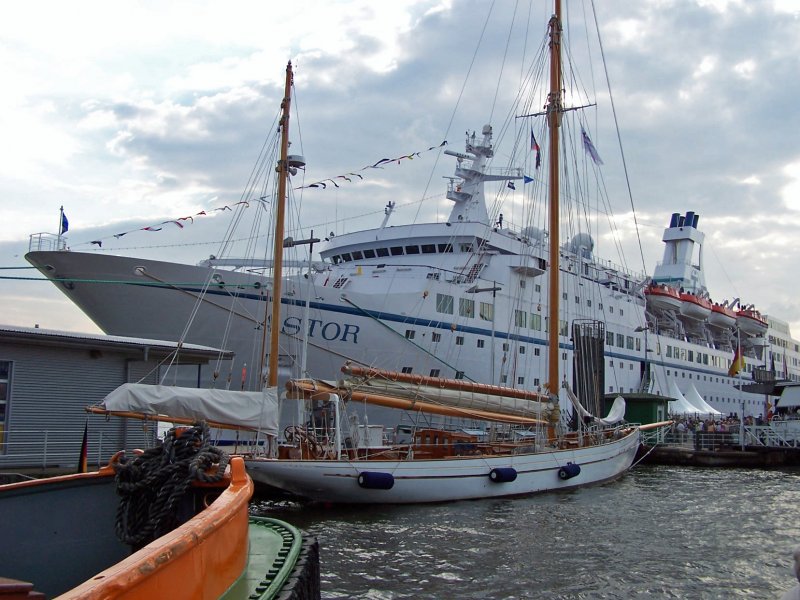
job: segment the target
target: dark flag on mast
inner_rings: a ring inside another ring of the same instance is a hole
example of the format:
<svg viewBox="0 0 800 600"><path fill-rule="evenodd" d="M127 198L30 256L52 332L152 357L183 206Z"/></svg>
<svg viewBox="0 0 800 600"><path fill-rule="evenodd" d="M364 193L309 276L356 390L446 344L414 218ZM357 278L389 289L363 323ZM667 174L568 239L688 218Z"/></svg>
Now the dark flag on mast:
<svg viewBox="0 0 800 600"><path fill-rule="evenodd" d="M88 472L88 419L86 419L85 426L82 441L80 452L77 473L84 473Z"/></svg>
<svg viewBox="0 0 800 600"><path fill-rule="evenodd" d="M534 135L533 128L531 128L531 150L535 151L536 153L535 168L538 169L541 163L541 158L540 147L536 140Z"/></svg>

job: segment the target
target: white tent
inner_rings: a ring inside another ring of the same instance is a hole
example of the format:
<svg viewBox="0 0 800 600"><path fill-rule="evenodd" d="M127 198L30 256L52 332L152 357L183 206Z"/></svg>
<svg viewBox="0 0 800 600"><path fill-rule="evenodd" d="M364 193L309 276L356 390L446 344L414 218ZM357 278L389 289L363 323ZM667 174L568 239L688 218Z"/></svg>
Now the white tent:
<svg viewBox="0 0 800 600"><path fill-rule="evenodd" d="M669 402L668 409L669 414L677 415L694 414L698 414L700 411L685 398L678 388L674 380L669 380L669 391L668 396L675 399Z"/></svg>
<svg viewBox="0 0 800 600"><path fill-rule="evenodd" d="M696 412L697 412L703 415L709 415L713 417L721 416L724 414L708 405L696 389L696 388L692 382L687 391L685 397L688 402L698 408Z"/></svg>

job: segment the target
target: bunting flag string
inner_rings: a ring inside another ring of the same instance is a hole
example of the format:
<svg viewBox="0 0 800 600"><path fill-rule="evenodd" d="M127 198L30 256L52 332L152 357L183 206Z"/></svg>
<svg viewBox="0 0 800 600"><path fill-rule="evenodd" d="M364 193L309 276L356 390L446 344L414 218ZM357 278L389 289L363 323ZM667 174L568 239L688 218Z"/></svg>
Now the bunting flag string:
<svg viewBox="0 0 800 600"><path fill-rule="evenodd" d="M138 231L147 231L154 232L161 231L165 228L162 226L173 224L182 230L185 226L184 221L194 224L194 219L200 216L207 216L212 213L217 212L232 211L233 207L240 206L249 207L249 201L239 201L230 206L227 205L211 209L201 211L195 214L168 220L160 223L124 232L118 233L113 235L114 238L118 239L130 233ZM89 243L102 247L102 240L94 240ZM265 196L256 201L266 201Z"/></svg>
<svg viewBox="0 0 800 600"><path fill-rule="evenodd" d="M341 175L316 181L312 183L294 188L295 190L310 188L327 189L328 185L333 185L336 189L340 187L336 180L343 180L352 183L354 179L363 180L364 176L359 173L371 169L382 169L387 165L395 163L399 165L404 160L412 160L416 157L420 157L424 153L440 148L448 144L446 140L439 145L430 147L425 150L419 151L393 158L383 158L358 170L360 172L351 172Z"/></svg>

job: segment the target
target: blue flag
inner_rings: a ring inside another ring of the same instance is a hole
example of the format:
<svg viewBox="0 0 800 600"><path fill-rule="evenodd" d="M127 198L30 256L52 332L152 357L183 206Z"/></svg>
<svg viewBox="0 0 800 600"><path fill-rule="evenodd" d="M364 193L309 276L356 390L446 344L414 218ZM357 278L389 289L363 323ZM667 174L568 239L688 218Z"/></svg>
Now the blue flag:
<svg viewBox="0 0 800 600"><path fill-rule="evenodd" d="M602 165L604 164L591 140L588 135L582 127L582 134L583 142L585 150L589 155L593 161L597 165Z"/></svg>
<svg viewBox="0 0 800 600"><path fill-rule="evenodd" d="M67 232L69 227L69 225L68 220L66 216L62 211L61 218L61 232L62 234Z"/></svg>

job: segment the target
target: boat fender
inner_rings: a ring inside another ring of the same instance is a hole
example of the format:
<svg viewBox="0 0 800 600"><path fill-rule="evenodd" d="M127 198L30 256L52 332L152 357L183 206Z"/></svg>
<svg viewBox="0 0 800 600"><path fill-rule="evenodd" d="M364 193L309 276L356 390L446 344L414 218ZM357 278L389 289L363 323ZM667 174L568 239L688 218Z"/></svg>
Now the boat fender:
<svg viewBox="0 0 800 600"><path fill-rule="evenodd" d="M571 462L569 462L564 466L559 469L558 473L559 479L566 480L579 475L581 470L579 465Z"/></svg>
<svg viewBox="0 0 800 600"><path fill-rule="evenodd" d="M511 467L505 468L495 468L490 471L489 476L491 481L496 483L513 482L517 477L517 471Z"/></svg>
<svg viewBox="0 0 800 600"><path fill-rule="evenodd" d="M392 488L394 484L394 476L390 473L364 471L358 474L358 483L360 487L367 489L382 489L387 490Z"/></svg>

